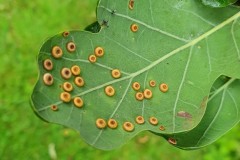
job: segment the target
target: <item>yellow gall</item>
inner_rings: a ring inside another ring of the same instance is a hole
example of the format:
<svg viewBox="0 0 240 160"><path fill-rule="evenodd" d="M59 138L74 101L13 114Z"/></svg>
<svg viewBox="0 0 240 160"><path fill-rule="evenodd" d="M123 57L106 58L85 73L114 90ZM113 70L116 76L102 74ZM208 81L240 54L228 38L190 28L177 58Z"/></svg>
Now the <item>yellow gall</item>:
<svg viewBox="0 0 240 160"><path fill-rule="evenodd" d="M75 106L79 108L82 108L84 104L83 100L79 97L75 97L73 100Z"/></svg>
<svg viewBox="0 0 240 160"><path fill-rule="evenodd" d="M53 76L49 73L45 73L43 76L43 80L44 84L49 86L52 85L54 81Z"/></svg>
<svg viewBox="0 0 240 160"><path fill-rule="evenodd" d="M134 125L130 122L125 122L123 125L123 129L126 131L131 132L134 130Z"/></svg>
<svg viewBox="0 0 240 160"><path fill-rule="evenodd" d="M61 74L62 78L66 79L70 79L72 75L71 70L68 68L64 68L61 70Z"/></svg>
<svg viewBox="0 0 240 160"><path fill-rule="evenodd" d="M142 92L138 92L135 94L135 98L139 101L142 101L144 98L144 94Z"/></svg>
<svg viewBox="0 0 240 160"><path fill-rule="evenodd" d="M144 93L144 97L147 99L151 99L153 95L151 90L147 89L145 89L143 95Z"/></svg>
<svg viewBox="0 0 240 160"><path fill-rule="evenodd" d="M138 25L136 24L132 24L130 28L132 32L137 32L138 30Z"/></svg>
<svg viewBox="0 0 240 160"><path fill-rule="evenodd" d="M95 56L100 57L102 57L104 54L104 49L101 47L96 47L94 51L95 55Z"/></svg>
<svg viewBox="0 0 240 160"><path fill-rule="evenodd" d="M150 124L155 125L159 124L158 123L158 119L154 117L150 117L149 120Z"/></svg>
<svg viewBox="0 0 240 160"><path fill-rule="evenodd" d="M132 88L136 91L140 90L141 86L139 82L135 82L132 84Z"/></svg>
<svg viewBox="0 0 240 160"><path fill-rule="evenodd" d="M112 69L111 75L112 73L112 77L116 79L121 77L121 73L120 70L116 69L114 69L113 71Z"/></svg>
<svg viewBox="0 0 240 160"><path fill-rule="evenodd" d="M105 94L110 97L114 96L115 94L115 90L112 86L109 86L105 87Z"/></svg>
<svg viewBox="0 0 240 160"><path fill-rule="evenodd" d="M113 129L117 128L118 124L116 120L114 119L109 119L108 122L108 127L112 129Z"/></svg>
<svg viewBox="0 0 240 160"><path fill-rule="evenodd" d="M46 59L45 61L44 59L43 65L44 69L49 70L47 71L51 71L53 68L53 63L50 59Z"/></svg>
<svg viewBox="0 0 240 160"><path fill-rule="evenodd" d="M97 57L94 55L90 55L88 59L90 63L95 63L97 61Z"/></svg>
<svg viewBox="0 0 240 160"><path fill-rule="evenodd" d="M73 87L71 83L67 82L65 82L65 84L64 82L62 86L64 90L64 91L69 92L71 92L73 89Z"/></svg>
<svg viewBox="0 0 240 160"><path fill-rule="evenodd" d="M156 85L156 81L152 80L150 81L149 82L149 86L151 87L155 87Z"/></svg>
<svg viewBox="0 0 240 160"><path fill-rule="evenodd" d="M107 125L105 120L101 118L99 118L96 120L96 124L97 128L102 129L106 127Z"/></svg>
<svg viewBox="0 0 240 160"><path fill-rule="evenodd" d="M67 92L62 92L60 95L60 99L64 102L70 102L71 100L71 95Z"/></svg>
<svg viewBox="0 0 240 160"><path fill-rule="evenodd" d="M163 83L162 84L161 83L159 87L160 91L162 91L164 93L168 91L168 89L169 89L167 84Z"/></svg>
<svg viewBox="0 0 240 160"><path fill-rule="evenodd" d="M80 87L84 86L85 82L83 78L81 77L76 77L74 80L75 85L79 87Z"/></svg>
<svg viewBox="0 0 240 160"><path fill-rule="evenodd" d="M135 120L137 124L144 124L145 122L144 118L141 116L137 116Z"/></svg>
<svg viewBox="0 0 240 160"><path fill-rule="evenodd" d="M55 46L53 47L51 52L53 57L57 59L62 57L63 53L62 49L58 46Z"/></svg>
<svg viewBox="0 0 240 160"><path fill-rule="evenodd" d="M76 50L76 46L74 42L71 42L67 43L67 50L70 52L74 52Z"/></svg>
<svg viewBox="0 0 240 160"><path fill-rule="evenodd" d="M80 75L81 70L79 66L75 65L71 67L71 71L74 76L76 76Z"/></svg>

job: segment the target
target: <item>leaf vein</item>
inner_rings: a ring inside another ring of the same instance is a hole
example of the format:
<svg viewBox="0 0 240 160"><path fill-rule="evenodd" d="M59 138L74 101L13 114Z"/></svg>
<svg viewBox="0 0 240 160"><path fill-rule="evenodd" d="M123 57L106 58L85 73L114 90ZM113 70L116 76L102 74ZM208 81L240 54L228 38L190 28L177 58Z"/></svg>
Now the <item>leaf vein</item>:
<svg viewBox="0 0 240 160"><path fill-rule="evenodd" d="M190 41L183 38L181 38L177 36L167 32L159 29L159 28L152 27L152 26L147 24L147 23L141 21L125 15L124 14L116 13L115 14L115 15L129 20L135 22L144 26L152 30L165 35L172 38L176 39L183 42L188 42ZM112 11L111 9L107 8L104 6L100 6L97 8L102 8L106 10L111 13Z"/></svg>

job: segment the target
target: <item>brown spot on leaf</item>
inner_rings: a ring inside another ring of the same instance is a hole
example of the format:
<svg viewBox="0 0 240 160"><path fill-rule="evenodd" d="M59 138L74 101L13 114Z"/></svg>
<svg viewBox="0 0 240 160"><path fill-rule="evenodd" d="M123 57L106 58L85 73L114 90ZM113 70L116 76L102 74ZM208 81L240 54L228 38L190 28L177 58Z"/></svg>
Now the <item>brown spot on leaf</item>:
<svg viewBox="0 0 240 160"><path fill-rule="evenodd" d="M128 4L129 9L133 10L134 8L134 0L129 0L129 6Z"/></svg>
<svg viewBox="0 0 240 160"><path fill-rule="evenodd" d="M191 117L192 119L192 115L189 113L185 111L179 111L177 114L177 116L184 118L190 119Z"/></svg>
<svg viewBox="0 0 240 160"><path fill-rule="evenodd" d="M168 138L168 142L173 145L176 145L177 143L177 141L173 138Z"/></svg>

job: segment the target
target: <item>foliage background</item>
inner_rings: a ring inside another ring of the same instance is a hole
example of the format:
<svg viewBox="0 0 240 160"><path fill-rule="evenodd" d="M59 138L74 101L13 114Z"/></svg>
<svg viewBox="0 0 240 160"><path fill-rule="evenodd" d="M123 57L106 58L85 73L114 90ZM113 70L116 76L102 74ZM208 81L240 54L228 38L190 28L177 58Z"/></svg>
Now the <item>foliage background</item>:
<svg viewBox="0 0 240 160"><path fill-rule="evenodd" d="M0 0L0 160L21 159L29 159L33 160L42 159L56 159L55 155L49 152L51 150L55 151L58 159L66 159L70 160L81 159L89 159L118 160L122 159L139 160L204 160L211 160L215 159L222 160L235 160L240 159L240 125L237 126L222 138L212 145L196 151L185 151L175 148L170 145L163 139L147 132L142 133L121 148L113 151L101 151L93 148L80 139L76 131L54 124L49 124L39 119L33 112L30 106L29 99L38 74L36 59L39 49L46 38L60 32L67 30L82 30L89 24L95 21L95 9L97 0L61 0L53 0L49 1L45 0L37 0L33 1L25 0Z"/></svg>

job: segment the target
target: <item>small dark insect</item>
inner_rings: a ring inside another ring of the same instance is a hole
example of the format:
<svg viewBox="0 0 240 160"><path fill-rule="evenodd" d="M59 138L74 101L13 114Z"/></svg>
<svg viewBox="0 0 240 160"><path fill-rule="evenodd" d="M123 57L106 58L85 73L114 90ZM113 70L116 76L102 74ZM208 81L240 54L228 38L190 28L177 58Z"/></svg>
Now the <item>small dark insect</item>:
<svg viewBox="0 0 240 160"><path fill-rule="evenodd" d="M116 12L116 10L112 10L111 13L113 16Z"/></svg>
<svg viewBox="0 0 240 160"><path fill-rule="evenodd" d="M108 20L103 20L101 26L104 26L109 27Z"/></svg>

